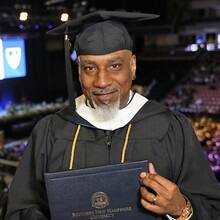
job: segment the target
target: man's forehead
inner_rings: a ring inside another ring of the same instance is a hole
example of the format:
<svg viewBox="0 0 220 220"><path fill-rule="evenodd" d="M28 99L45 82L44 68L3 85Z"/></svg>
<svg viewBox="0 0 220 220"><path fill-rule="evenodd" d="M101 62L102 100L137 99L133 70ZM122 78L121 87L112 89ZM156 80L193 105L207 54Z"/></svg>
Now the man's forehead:
<svg viewBox="0 0 220 220"><path fill-rule="evenodd" d="M97 61L109 61L120 60L122 61L132 56L132 52L128 50L122 50L118 51L102 55L80 55L79 58L79 62L83 62L86 63L84 62Z"/></svg>
<svg viewBox="0 0 220 220"><path fill-rule="evenodd" d="M117 52L112 53L103 55L83 55L79 56L79 64L82 65L90 64L103 63L109 63L120 62L124 62L131 58L132 54L131 51L129 54L129 51L121 51L117 53Z"/></svg>

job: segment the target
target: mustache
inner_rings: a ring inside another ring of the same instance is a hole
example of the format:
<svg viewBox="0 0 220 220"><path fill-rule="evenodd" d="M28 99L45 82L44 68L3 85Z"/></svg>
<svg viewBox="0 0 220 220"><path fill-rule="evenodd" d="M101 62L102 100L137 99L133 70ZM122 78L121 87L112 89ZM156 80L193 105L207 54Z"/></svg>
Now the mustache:
<svg viewBox="0 0 220 220"><path fill-rule="evenodd" d="M115 87L108 87L106 88L99 88L91 89L91 93L94 95L99 95L106 94L114 92L119 91L119 89Z"/></svg>

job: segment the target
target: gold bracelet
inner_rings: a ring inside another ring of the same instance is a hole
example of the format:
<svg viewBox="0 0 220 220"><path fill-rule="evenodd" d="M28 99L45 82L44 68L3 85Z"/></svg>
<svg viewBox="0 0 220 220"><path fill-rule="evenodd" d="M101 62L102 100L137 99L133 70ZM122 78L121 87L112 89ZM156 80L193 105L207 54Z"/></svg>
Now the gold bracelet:
<svg viewBox="0 0 220 220"><path fill-rule="evenodd" d="M185 209L184 207L181 213L181 216L176 219L178 220L187 220L189 218L192 213L192 207L191 203L187 197L185 195L184 197L186 201L186 204Z"/></svg>

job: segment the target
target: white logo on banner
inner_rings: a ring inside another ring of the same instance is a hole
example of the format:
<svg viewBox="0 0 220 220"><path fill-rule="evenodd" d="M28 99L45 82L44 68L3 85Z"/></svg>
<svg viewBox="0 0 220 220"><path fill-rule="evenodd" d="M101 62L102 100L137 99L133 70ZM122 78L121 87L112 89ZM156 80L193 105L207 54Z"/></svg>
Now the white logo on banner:
<svg viewBox="0 0 220 220"><path fill-rule="evenodd" d="M3 43L1 39L0 40L0 80L4 79L4 72L3 57Z"/></svg>
<svg viewBox="0 0 220 220"><path fill-rule="evenodd" d="M9 66L13 69L17 69L20 64L21 60L21 48L19 47L10 47L12 48L7 48L5 49L6 57L7 62Z"/></svg>

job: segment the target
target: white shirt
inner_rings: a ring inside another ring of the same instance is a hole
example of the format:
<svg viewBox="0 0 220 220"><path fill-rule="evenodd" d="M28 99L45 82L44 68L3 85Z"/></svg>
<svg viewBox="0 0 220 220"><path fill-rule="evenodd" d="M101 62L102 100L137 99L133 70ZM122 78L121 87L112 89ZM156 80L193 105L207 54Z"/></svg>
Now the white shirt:
<svg viewBox="0 0 220 220"><path fill-rule="evenodd" d="M76 104L76 111L80 116L86 120L91 124L97 128L107 130L114 130L122 127L129 123L132 119L148 100L148 99L141 95L137 93L134 94L130 93L130 98L128 103L124 108L119 110L115 116L107 121L101 121L99 120L99 116L96 110L96 109L93 108L87 105L86 104L86 98L83 94L75 100Z"/></svg>

